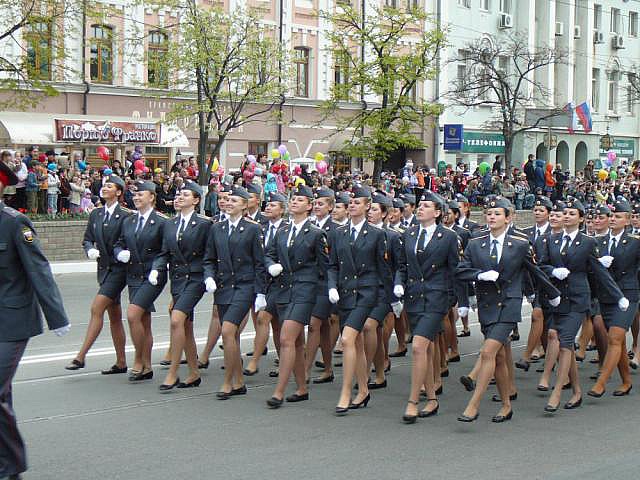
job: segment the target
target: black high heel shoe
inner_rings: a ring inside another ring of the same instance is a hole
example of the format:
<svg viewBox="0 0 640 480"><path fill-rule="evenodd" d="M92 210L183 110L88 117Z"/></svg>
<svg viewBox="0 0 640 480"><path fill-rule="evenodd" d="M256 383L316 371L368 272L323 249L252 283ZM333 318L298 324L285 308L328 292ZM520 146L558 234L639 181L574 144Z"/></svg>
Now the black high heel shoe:
<svg viewBox="0 0 640 480"><path fill-rule="evenodd" d="M492 418L492 422L495 423L502 423L511 420L513 416L513 410L512 410L506 415L497 415L493 417Z"/></svg>
<svg viewBox="0 0 640 480"><path fill-rule="evenodd" d="M149 370L148 372L139 372L129 377L128 380L131 382L137 382L147 380L149 380L153 378L153 370Z"/></svg>
<svg viewBox="0 0 640 480"><path fill-rule="evenodd" d="M474 421L478 419L479 415L479 413L477 413L473 416L468 416L463 414L457 417L457 420L461 422L468 423L474 422Z"/></svg>
<svg viewBox="0 0 640 480"><path fill-rule="evenodd" d="M433 398L435 399L427 399L427 402L432 401L438 402L436 408L430 411L422 410L417 415L421 418L427 418L433 416L434 416L438 413L439 407L439 402L437 398Z"/></svg>
<svg viewBox="0 0 640 480"><path fill-rule="evenodd" d="M335 412L336 416L343 416L347 415L349 411L349 407L342 407L336 406L335 408Z"/></svg>
<svg viewBox="0 0 640 480"><path fill-rule="evenodd" d="M195 380L191 382L182 382L177 385L177 388L181 389L199 387L201 383L202 379L200 377Z"/></svg>
<svg viewBox="0 0 640 480"><path fill-rule="evenodd" d="M164 384L164 383L159 386L159 391L162 392L167 392L178 386L180 384L180 380L178 377L175 382L172 384Z"/></svg>
<svg viewBox="0 0 640 480"><path fill-rule="evenodd" d="M371 397L369 392L366 397L360 402L359 403L351 402L348 408L351 409L356 409L363 408L367 407Z"/></svg>
<svg viewBox="0 0 640 480"><path fill-rule="evenodd" d="M548 404L544 407L544 411L548 413L555 413L558 409L558 405L554 406L550 405L552 404Z"/></svg>
<svg viewBox="0 0 640 480"><path fill-rule="evenodd" d="M202 362L198 361L198 368L201 369L208 369L209 365L210 365L210 361L208 359L206 362Z"/></svg>
<svg viewBox="0 0 640 480"><path fill-rule="evenodd" d="M402 418L404 423L407 424L413 424L415 423L417 419L419 414L415 415L410 415L404 414ZM417 408L417 406L419 402L417 401L408 400L408 403L415 405Z"/></svg>
<svg viewBox="0 0 640 480"><path fill-rule="evenodd" d="M575 402L570 402L570 401L566 403L565 404L563 408L566 409L575 409L581 406L582 402L582 397L581 397Z"/></svg>

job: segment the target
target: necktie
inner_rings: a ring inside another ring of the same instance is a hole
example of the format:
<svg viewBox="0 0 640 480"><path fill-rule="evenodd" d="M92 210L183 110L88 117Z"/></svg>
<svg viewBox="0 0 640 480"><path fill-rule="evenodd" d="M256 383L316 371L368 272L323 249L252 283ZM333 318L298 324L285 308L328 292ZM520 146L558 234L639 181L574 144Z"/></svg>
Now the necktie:
<svg viewBox="0 0 640 480"><path fill-rule="evenodd" d="M565 235L563 238L564 242L561 252L561 255L566 255L568 250L569 245L571 241L571 237L569 235Z"/></svg>
<svg viewBox="0 0 640 480"><path fill-rule="evenodd" d="M135 231L136 235L138 235L143 227L144 222L144 218L143 216L139 216L139 220Z"/></svg>
<svg viewBox="0 0 640 480"><path fill-rule="evenodd" d="M182 235L184 231L185 225L185 219L183 218L181 218L181 220L179 228L177 232L177 239L179 242L182 238Z"/></svg>
<svg viewBox="0 0 640 480"><path fill-rule="evenodd" d="M535 234L534 241L538 239L541 234L540 230L541 229L537 228Z"/></svg>
<svg viewBox="0 0 640 480"><path fill-rule="evenodd" d="M616 244L616 238L614 237L612 237L609 246L609 255L612 256L613 256L617 245Z"/></svg>
<svg viewBox="0 0 640 480"><path fill-rule="evenodd" d="M107 224L109 223L111 216L108 210L105 210L105 218L104 223Z"/></svg>
<svg viewBox="0 0 640 480"><path fill-rule="evenodd" d="M416 252L421 252L424 248L424 246L426 238L426 230L422 228L416 246Z"/></svg>
<svg viewBox="0 0 640 480"><path fill-rule="evenodd" d="M293 246L296 236L296 229L295 225L292 229L292 232L289 240L288 247L289 248L291 248Z"/></svg>
<svg viewBox="0 0 640 480"><path fill-rule="evenodd" d="M233 225L231 225L230 227L229 234L229 238L234 232L236 227Z"/></svg>
<svg viewBox="0 0 640 480"><path fill-rule="evenodd" d="M493 266L497 266L499 261L498 256L498 248L497 250L498 241L499 240L495 239L491 241L492 247L491 246L490 256L491 258Z"/></svg>
<svg viewBox="0 0 640 480"><path fill-rule="evenodd" d="M356 236L357 231L356 231L355 227L353 227L351 228L350 243L352 244L355 242Z"/></svg>
<svg viewBox="0 0 640 480"><path fill-rule="evenodd" d="M271 225L269 229L269 232L266 239L265 243L265 247L269 246L273 238L274 233L275 229L274 225Z"/></svg>

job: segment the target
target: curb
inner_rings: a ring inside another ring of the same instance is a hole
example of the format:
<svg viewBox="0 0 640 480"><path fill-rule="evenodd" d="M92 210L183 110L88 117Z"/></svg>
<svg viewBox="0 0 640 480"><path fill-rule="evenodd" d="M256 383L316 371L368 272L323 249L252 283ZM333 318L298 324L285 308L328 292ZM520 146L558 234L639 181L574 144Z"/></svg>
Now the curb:
<svg viewBox="0 0 640 480"><path fill-rule="evenodd" d="M97 262L93 261L85 261L83 262L59 262L50 264L52 271L53 275L62 274L87 273L96 273L97 269Z"/></svg>

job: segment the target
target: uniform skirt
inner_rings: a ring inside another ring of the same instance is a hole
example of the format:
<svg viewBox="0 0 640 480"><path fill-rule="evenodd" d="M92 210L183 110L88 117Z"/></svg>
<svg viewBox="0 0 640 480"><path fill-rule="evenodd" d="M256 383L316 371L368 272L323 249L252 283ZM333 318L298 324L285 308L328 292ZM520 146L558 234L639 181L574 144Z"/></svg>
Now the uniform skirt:
<svg viewBox="0 0 640 480"><path fill-rule="evenodd" d="M390 304L385 302L381 302L376 305L371 311L368 317L377 321L380 327L383 323L386 317L392 310Z"/></svg>
<svg viewBox="0 0 640 480"><path fill-rule="evenodd" d="M628 331L631 326L638 308L638 302L630 302L628 309L624 312L619 309L617 304L600 303L600 309L606 328L618 327Z"/></svg>
<svg viewBox="0 0 640 480"><path fill-rule="evenodd" d="M165 282L158 282L158 285L152 285L146 281L144 283L138 286L128 286L129 296L129 303L137 306L143 309L147 312L155 312L155 308L153 303L162 292L164 288Z"/></svg>
<svg viewBox="0 0 640 480"><path fill-rule="evenodd" d="M277 304L278 318L281 325L286 320L292 320L305 326L309 325L310 318L314 307L314 303L291 303L287 304Z"/></svg>
<svg viewBox="0 0 640 480"><path fill-rule="evenodd" d="M119 273L109 272L99 287L98 294L106 297L118 304L120 304L121 294L126 286L126 272L117 272Z"/></svg>
<svg viewBox="0 0 640 480"><path fill-rule="evenodd" d="M253 306L251 301L249 301L231 304L217 304L218 309L219 319L221 324L226 321L232 323L237 326L240 324L247 315Z"/></svg>
<svg viewBox="0 0 640 480"><path fill-rule="evenodd" d="M443 320L445 313L429 311L413 313L407 313L408 318L413 336L420 336L429 339L430 341L434 341L436 336L442 329Z"/></svg>
<svg viewBox="0 0 640 480"><path fill-rule="evenodd" d="M201 299L205 292L205 286L201 279L197 279L195 280L189 280L182 290L178 292L172 292L173 303L174 303L173 309L183 312L188 316L193 316L193 311L196 305Z"/></svg>
<svg viewBox="0 0 640 480"><path fill-rule="evenodd" d="M562 348L574 350L575 338L581 326L587 312L578 312L560 313L554 312L551 317L551 320L549 324L549 329L557 330L560 346Z"/></svg>
<svg viewBox="0 0 640 480"><path fill-rule="evenodd" d="M334 305L331 304L329 300L328 295L318 295L316 302L313 307L312 316L319 319L323 321L327 321L334 312Z"/></svg>
<svg viewBox="0 0 640 480"><path fill-rule="evenodd" d="M490 339L498 342L504 345L510 341L510 335L513 330L517 326L517 322L500 322L487 325L481 325L481 330L486 340Z"/></svg>
<svg viewBox="0 0 640 480"><path fill-rule="evenodd" d="M339 309L340 327L342 329L347 326L351 327L361 333L367 318L369 318L374 307L366 306L357 306L352 309Z"/></svg>
<svg viewBox="0 0 640 480"><path fill-rule="evenodd" d="M271 295L267 294L266 297L267 307L266 305L265 311L271 315L271 316L276 317L278 316L278 312L277 305L275 301L274 295Z"/></svg>

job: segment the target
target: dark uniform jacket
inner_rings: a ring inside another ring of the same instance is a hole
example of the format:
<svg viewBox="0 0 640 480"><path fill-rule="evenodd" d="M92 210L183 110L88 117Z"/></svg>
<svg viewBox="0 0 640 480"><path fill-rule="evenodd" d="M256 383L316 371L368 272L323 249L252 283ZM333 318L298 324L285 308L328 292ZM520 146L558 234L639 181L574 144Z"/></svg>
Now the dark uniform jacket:
<svg viewBox="0 0 640 480"><path fill-rule="evenodd" d="M461 242L464 251L471 237L471 231L463 227L461 227L456 223L454 223L451 228L458 236Z"/></svg>
<svg viewBox="0 0 640 480"><path fill-rule="evenodd" d="M179 293L186 285L190 279L202 282L204 269L203 265L208 235L212 222L207 218L199 215L194 212L179 238L176 236L180 226L181 216L179 215L166 221L162 245L162 250L153 262L153 269L164 272L169 268L169 276L171 280L171 289L173 294Z"/></svg>
<svg viewBox="0 0 640 480"><path fill-rule="evenodd" d="M53 330L68 325L69 321L64 309L60 292L54 280L48 261L42 252L31 221L25 216L0 201L0 342L22 341L42 333L42 312L46 319L49 329Z"/></svg>
<svg viewBox="0 0 640 480"><path fill-rule="evenodd" d="M328 251L329 253L332 239L339 225L336 223L329 216L320 228L324 231L326 239ZM328 295L327 276L327 271L326 268L324 272L319 272L318 276L317 291L317 296L322 296L326 297ZM328 270L328 264L327 267Z"/></svg>
<svg viewBox="0 0 640 480"><path fill-rule="evenodd" d="M114 254L116 258L122 250L130 250L130 260L127 264L127 285L132 286L140 286L146 281L149 273L153 268L153 262L162 250L162 244L165 225L168 219L153 209L141 230L136 232L139 215L134 213L123 223L121 235L114 249ZM166 276L161 271L158 282L159 286L166 281Z"/></svg>
<svg viewBox="0 0 640 480"><path fill-rule="evenodd" d="M91 212L84 235L83 242L83 247L86 254L91 248L99 249L100 256L97 260L97 274L98 282L101 286L109 274L126 277L126 266L117 260L114 254L114 247L121 235L123 223L130 217L131 211L124 209L117 205L108 222L105 223L105 217L106 213L105 208L96 208Z"/></svg>
<svg viewBox="0 0 640 480"><path fill-rule="evenodd" d="M214 278L217 288L214 297L215 304L230 304L237 293L245 296L245 300L258 294L264 294L266 277L262 232L258 224L246 218L241 218L233 234L229 236L230 223L226 221L213 224L210 228L204 263L204 278Z"/></svg>
<svg viewBox="0 0 640 480"><path fill-rule="evenodd" d="M614 259L608 271L626 298L631 302L638 302L640 288L638 278L638 274L640 267L640 238L624 232L621 237L613 252L611 252ZM595 238L597 239L600 256L609 255L609 247L610 235ZM598 300L603 303L617 303L620 297L611 296L608 290L604 289L598 293Z"/></svg>
<svg viewBox="0 0 640 480"><path fill-rule="evenodd" d="M561 253L562 243L564 232L551 234L545 243L547 248L542 250L539 260L540 265L543 270L551 279L553 283L561 292L561 304L552 310L559 313L579 312L587 311L591 303L591 290L589 280L589 273L593 273L594 278L599 286L598 297L602 295L619 300L623 295L606 268L598 262L599 251L596 239L588 236L581 232L577 233L574 241L569 245L566 255ZM553 268L565 267L571 272L565 280L559 280L552 276Z"/></svg>
<svg viewBox="0 0 640 480"><path fill-rule="evenodd" d="M550 299L558 297L560 293L549 280L543 272L535 263L533 250L528 241L518 236L513 236L507 233L504 238L502 254L496 268L490 256L490 234L470 240L462 260L459 264L456 275L459 280L466 281L475 281L479 320L481 324L486 325L501 322L517 322L521 320L521 313L523 289L529 274ZM495 270L500 274L496 282L477 281L478 274L490 270Z"/></svg>
<svg viewBox="0 0 640 480"><path fill-rule="evenodd" d="M438 312L445 313L449 308L449 293L450 281L454 278L460 257L460 250L458 237L456 233L438 223L429 242L424 250L420 249L416 250L416 245L419 237L420 227L411 227L404 232L402 241L404 254L406 261L400 268L400 276L405 287L404 306L408 313L414 313L423 312L427 309Z"/></svg>
<svg viewBox="0 0 640 480"><path fill-rule="evenodd" d="M328 265L328 247L324 231L317 227L307 220L302 226L295 238L291 247L288 246L288 240L293 224L288 224L283 228L278 230L266 253L265 266L267 270L271 265L278 264L282 265L283 269L282 273L274 278L270 293L277 304L298 303L316 303L318 276L326 276Z"/></svg>
<svg viewBox="0 0 640 480"><path fill-rule="evenodd" d="M365 222L353 244L350 242L351 221L345 225L337 228L329 247L330 255L328 274L328 289L337 289L340 297L338 304L339 308L346 309L352 309L357 306L374 307L379 301L379 285L386 285L386 298L391 298L393 287L392 275L386 259L388 254L384 231Z"/></svg>

